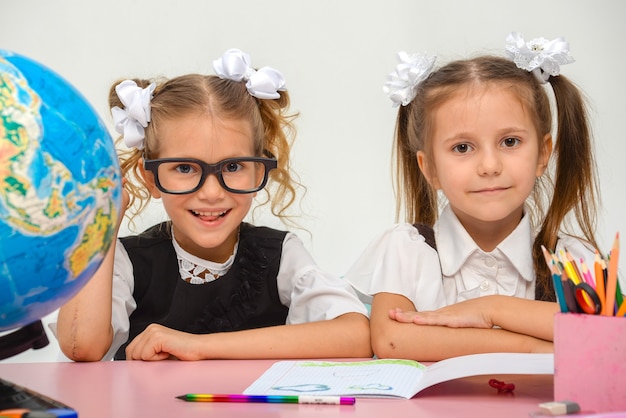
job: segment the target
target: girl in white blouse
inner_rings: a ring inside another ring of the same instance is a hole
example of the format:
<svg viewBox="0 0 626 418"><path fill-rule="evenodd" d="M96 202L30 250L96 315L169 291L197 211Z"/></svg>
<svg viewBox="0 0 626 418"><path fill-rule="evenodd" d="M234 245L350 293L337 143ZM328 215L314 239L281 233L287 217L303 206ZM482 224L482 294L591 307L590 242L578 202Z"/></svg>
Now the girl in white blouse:
<svg viewBox="0 0 626 418"><path fill-rule="evenodd" d="M488 352L552 352L553 316L558 310L551 277L540 246L555 250L566 248L576 259L583 258L591 266L596 245L594 230L596 199L595 168L587 118L580 92L566 77L558 76L560 64L571 62L566 41L538 39L527 43L515 32L508 37L509 58L486 56L452 62L433 72L434 57L400 54L401 62L384 88L399 109L396 131L398 209L404 209L406 223L396 225L371 244L346 275L365 301L372 304L370 321L373 350L377 356L432 361L460 355ZM545 82L552 86L557 104L557 135L553 145L552 118ZM565 234L561 227L566 215L572 214L581 238Z"/></svg>

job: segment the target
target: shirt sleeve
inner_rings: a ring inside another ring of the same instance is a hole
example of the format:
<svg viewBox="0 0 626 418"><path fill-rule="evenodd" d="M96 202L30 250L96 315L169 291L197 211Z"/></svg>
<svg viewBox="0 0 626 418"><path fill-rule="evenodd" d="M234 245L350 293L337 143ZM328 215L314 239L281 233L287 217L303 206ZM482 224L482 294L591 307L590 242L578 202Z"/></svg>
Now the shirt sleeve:
<svg viewBox="0 0 626 418"><path fill-rule="evenodd" d="M284 239L280 266L277 279L277 283L280 299L284 305L289 307L286 324L295 324L332 319L344 314L354 312L367 315L367 310L354 291L346 281L338 277L322 271L316 264L304 246L301 240L293 233L288 233Z"/></svg>
<svg viewBox="0 0 626 418"><path fill-rule="evenodd" d="M431 310L437 309L445 305L445 301L439 257L436 250L426 243L424 238L412 224L405 223L395 225L369 244L369 245L346 274L345 279L354 286L361 299L366 303L371 303L373 296L378 293L391 293L404 296L410 300L418 311Z"/></svg>
<svg viewBox="0 0 626 418"><path fill-rule="evenodd" d="M134 283L133 266L122 242L118 239L116 244L114 268L112 288L112 311L111 322L113 330L113 340L109 350L102 360L112 360L119 347L127 341L129 335L130 321L130 316L136 308L136 303L133 297Z"/></svg>

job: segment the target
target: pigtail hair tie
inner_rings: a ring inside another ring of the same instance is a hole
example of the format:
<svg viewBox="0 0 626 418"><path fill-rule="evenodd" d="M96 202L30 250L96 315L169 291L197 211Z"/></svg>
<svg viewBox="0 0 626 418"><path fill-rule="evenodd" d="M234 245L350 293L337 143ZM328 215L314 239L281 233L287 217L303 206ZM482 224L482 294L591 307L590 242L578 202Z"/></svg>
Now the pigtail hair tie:
<svg viewBox="0 0 626 418"><path fill-rule="evenodd" d="M115 87L116 92L124 107L122 108L115 106L111 109L115 130L124 137L123 139L127 147L142 150L144 147L145 129L150 121L151 113L150 103L156 86L154 83L145 88L139 87L134 80L124 80Z"/></svg>
<svg viewBox="0 0 626 418"><path fill-rule="evenodd" d="M428 77L433 70L434 64L436 60L436 56L431 56L419 54L410 55L402 50L397 55L400 62L396 67L394 71L388 74L387 79L382 89L392 101L395 108L400 105L406 106L415 98L419 84Z"/></svg>
<svg viewBox="0 0 626 418"><path fill-rule="evenodd" d="M256 70L250 65L250 55L237 49L229 49L218 59L213 61L213 67L218 77L235 81L245 81L247 90L251 95L260 99L276 99L280 98L279 91L284 91L286 90L284 77L282 73L275 69L266 66Z"/></svg>
<svg viewBox="0 0 626 418"><path fill-rule="evenodd" d="M542 85L547 82L550 76L558 76L560 73L560 66L575 62L574 58L569 55L569 44L564 38L560 37L553 40L548 40L544 38L537 38L526 42L521 34L517 32L512 32L507 36L505 49L508 56L513 60L517 67L533 73Z"/></svg>

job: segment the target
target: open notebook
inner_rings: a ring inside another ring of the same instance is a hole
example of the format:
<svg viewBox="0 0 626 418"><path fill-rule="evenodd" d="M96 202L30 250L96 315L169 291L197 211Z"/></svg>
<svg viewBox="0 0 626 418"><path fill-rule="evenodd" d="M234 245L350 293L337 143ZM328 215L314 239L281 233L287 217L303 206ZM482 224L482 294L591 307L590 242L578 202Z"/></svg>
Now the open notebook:
<svg viewBox="0 0 626 418"><path fill-rule="evenodd" d="M248 395L319 395L338 396L411 398L425 388L441 382L476 375L519 374L554 374L554 355L549 354L490 353L462 356L448 359L426 366L416 361L388 359L348 362L308 361L280 361L275 363L249 387L243 393Z"/></svg>

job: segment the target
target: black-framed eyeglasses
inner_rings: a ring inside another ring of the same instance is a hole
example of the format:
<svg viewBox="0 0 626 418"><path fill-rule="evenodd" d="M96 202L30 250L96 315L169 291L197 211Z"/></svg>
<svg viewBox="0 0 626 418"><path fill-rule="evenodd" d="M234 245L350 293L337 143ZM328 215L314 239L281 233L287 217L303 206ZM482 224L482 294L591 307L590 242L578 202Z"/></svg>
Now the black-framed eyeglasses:
<svg viewBox="0 0 626 418"><path fill-rule="evenodd" d="M201 188L209 175L215 174L221 186L226 190L232 193L244 194L257 192L265 187L271 170L277 168L277 162L276 158L252 157L227 158L214 164L209 164L197 159L189 158L167 158L148 160L144 160L144 168L152 172L154 176L156 185L161 192L171 194L187 194L195 192Z"/></svg>

